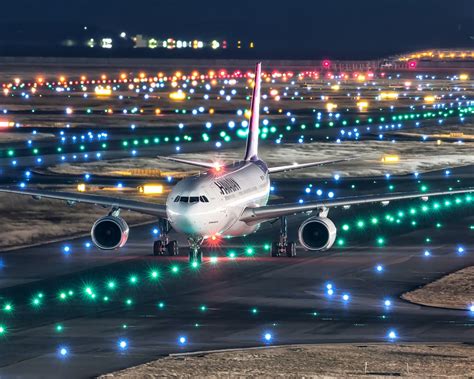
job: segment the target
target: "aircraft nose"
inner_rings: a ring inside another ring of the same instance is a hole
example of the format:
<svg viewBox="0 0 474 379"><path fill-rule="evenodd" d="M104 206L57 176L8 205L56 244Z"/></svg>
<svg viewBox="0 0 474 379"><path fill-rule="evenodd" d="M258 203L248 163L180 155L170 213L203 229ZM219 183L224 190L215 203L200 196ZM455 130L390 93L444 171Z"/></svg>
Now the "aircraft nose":
<svg viewBox="0 0 474 379"><path fill-rule="evenodd" d="M204 223L202 219L198 213L197 205L181 204L174 204L168 209L170 210L169 215L173 228L182 233L189 234L201 234L203 230Z"/></svg>

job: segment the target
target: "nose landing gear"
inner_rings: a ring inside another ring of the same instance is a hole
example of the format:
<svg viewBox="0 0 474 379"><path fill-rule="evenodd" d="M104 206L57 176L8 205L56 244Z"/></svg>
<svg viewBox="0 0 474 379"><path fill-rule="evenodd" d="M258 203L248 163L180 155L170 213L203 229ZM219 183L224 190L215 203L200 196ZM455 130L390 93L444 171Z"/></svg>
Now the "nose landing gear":
<svg viewBox="0 0 474 379"><path fill-rule="evenodd" d="M188 240L190 245L189 258L189 262L192 264L200 264L202 261L202 254L201 245L203 241L203 237L189 237Z"/></svg>
<svg viewBox="0 0 474 379"><path fill-rule="evenodd" d="M279 240L272 243L271 250L271 257L279 257L285 255L289 257L296 257L296 242L288 242L288 232L287 217L283 216L284 217L280 217L280 229Z"/></svg>
<svg viewBox="0 0 474 379"><path fill-rule="evenodd" d="M154 242L153 249L153 256L175 256L179 255L179 250L178 246L177 241L170 241L168 235L171 229L169 221L161 219L159 221L159 227L161 234L161 239Z"/></svg>

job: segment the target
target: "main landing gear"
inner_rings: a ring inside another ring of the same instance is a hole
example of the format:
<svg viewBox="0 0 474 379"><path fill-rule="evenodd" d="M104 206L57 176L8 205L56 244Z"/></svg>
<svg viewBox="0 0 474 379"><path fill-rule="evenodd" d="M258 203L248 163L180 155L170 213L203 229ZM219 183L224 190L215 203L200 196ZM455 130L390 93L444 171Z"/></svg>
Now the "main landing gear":
<svg viewBox="0 0 474 379"><path fill-rule="evenodd" d="M296 242L288 242L288 230L287 217L280 217L280 228L279 241L272 243L271 250L271 257L279 257L285 255L289 257L296 257Z"/></svg>
<svg viewBox="0 0 474 379"><path fill-rule="evenodd" d="M154 242L153 249L153 256L176 256L179 254L179 250L177 241L169 241L168 235L171 229L171 227L168 220L159 219L159 228L161 232L161 239Z"/></svg>
<svg viewBox="0 0 474 379"><path fill-rule="evenodd" d="M198 264L202 263L202 254L201 245L203 241L203 237L189 237L188 239L190 247L189 256L189 262L192 264Z"/></svg>

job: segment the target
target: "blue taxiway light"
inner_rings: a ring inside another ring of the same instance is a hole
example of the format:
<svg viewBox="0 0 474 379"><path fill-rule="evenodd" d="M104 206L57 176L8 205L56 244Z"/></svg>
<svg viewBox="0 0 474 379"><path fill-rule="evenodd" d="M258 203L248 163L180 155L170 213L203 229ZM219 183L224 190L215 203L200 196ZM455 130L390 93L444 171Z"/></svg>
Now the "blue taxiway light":
<svg viewBox="0 0 474 379"><path fill-rule="evenodd" d="M180 336L178 340L179 344L181 345L185 345L187 342L187 338L184 336Z"/></svg>

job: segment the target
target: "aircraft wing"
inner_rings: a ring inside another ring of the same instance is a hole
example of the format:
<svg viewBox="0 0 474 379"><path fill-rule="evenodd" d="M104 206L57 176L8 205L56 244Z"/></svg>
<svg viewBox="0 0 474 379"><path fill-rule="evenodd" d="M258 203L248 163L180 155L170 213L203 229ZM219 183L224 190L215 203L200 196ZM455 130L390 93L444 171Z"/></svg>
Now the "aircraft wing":
<svg viewBox="0 0 474 379"><path fill-rule="evenodd" d="M21 189L1 188L0 186L0 193L11 193L21 195L29 195L36 199L44 198L58 200L63 200L73 204L76 203L85 203L97 205L105 207L118 208L155 216L159 218L167 218L166 206L152 203L110 197L78 193L60 192L44 190L30 189Z"/></svg>
<svg viewBox="0 0 474 379"><path fill-rule="evenodd" d="M469 193L474 192L474 188L467 188L450 191L431 192L423 193L399 193L387 195L374 195L342 198L338 199L319 202L310 202L303 204L291 204L271 205L254 208L248 208L244 210L240 220L251 224L251 223L268 221L280 217L305 212L321 209L325 209L343 206L359 205L373 203L382 203L386 206L388 202L394 201L421 198L425 200L430 197Z"/></svg>
<svg viewBox="0 0 474 379"><path fill-rule="evenodd" d="M269 174L276 173L290 171L300 169L311 167L320 166L338 163L340 162L344 162L355 159L356 158L344 158L346 159L330 160L324 161L314 162L299 164L295 164L269 168Z"/></svg>
<svg viewBox="0 0 474 379"><path fill-rule="evenodd" d="M216 166L216 165L212 163L205 162L201 162L190 160L182 159L178 158L161 156L157 156L158 159L165 160L178 163L187 164L193 166L209 169L217 167Z"/></svg>

